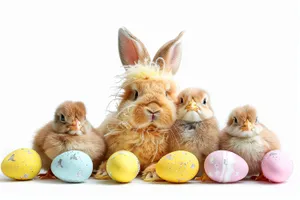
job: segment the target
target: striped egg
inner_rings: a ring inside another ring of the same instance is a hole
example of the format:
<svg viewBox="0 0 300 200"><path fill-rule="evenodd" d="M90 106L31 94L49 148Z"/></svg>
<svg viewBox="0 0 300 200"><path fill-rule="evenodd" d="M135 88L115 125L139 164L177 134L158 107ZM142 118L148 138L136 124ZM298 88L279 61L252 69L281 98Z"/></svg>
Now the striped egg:
<svg viewBox="0 0 300 200"><path fill-rule="evenodd" d="M236 182L241 180L247 176L249 169L249 168L245 160L236 154L228 151L220 150L221 151L216 151L208 155L205 161L204 166L205 171L208 176L213 180L217 182L224 183Z"/></svg>

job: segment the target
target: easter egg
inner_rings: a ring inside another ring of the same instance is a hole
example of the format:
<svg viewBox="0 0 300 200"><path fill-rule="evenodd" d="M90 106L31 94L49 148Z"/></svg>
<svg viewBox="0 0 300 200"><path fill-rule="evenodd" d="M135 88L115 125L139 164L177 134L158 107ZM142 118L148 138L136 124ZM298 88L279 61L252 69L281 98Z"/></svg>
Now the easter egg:
<svg viewBox="0 0 300 200"><path fill-rule="evenodd" d="M198 172L199 168L199 163L197 158L192 153L185 151L174 151L162 157L156 165L156 172L159 177L169 182L176 183L183 183L188 181L194 178Z"/></svg>
<svg viewBox="0 0 300 200"><path fill-rule="evenodd" d="M209 178L217 182L225 183L236 182L246 177L248 173L249 169L249 168L245 160L238 155L234 153L227 151L221 150L219 151L215 151L208 155L204 163L204 167L205 171Z"/></svg>
<svg viewBox="0 0 300 200"><path fill-rule="evenodd" d="M114 180L118 182L125 183L132 181L138 174L140 169L140 164L138 158L132 153L128 151L122 150L116 152L110 156L107 162L106 168L109 176Z"/></svg>
<svg viewBox="0 0 300 200"><path fill-rule="evenodd" d="M59 155L52 161L51 165L51 169L54 175L61 180L66 182L77 183L83 182L88 179L91 175L93 170L93 163L91 159L88 155L83 152L75 150L71 150L63 153Z"/></svg>
<svg viewBox="0 0 300 200"><path fill-rule="evenodd" d="M26 148L22 148L12 152L5 157L1 165L1 169L3 173L3 174L10 178L18 180L30 180L37 176L41 169L42 163L41 159L38 153L35 151L31 149Z"/></svg>
<svg viewBox="0 0 300 200"><path fill-rule="evenodd" d="M264 157L261 164L263 175L268 179L273 182L280 183L286 181L291 175L293 171L293 164L292 160L288 157L288 155L283 152L279 150L275 150L267 153Z"/></svg>

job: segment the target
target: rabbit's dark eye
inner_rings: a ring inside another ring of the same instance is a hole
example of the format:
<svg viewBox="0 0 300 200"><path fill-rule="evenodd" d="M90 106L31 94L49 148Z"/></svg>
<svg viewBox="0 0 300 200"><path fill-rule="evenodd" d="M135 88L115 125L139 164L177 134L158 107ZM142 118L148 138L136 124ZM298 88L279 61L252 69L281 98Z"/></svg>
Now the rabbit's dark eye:
<svg viewBox="0 0 300 200"><path fill-rule="evenodd" d="M165 95L167 98L168 96L168 92L166 90Z"/></svg>
<svg viewBox="0 0 300 200"><path fill-rule="evenodd" d="M204 98L203 103L203 105L206 105L207 104L207 100L208 99Z"/></svg>
<svg viewBox="0 0 300 200"><path fill-rule="evenodd" d="M237 124L238 122L237 118L235 116L234 118L234 123Z"/></svg>
<svg viewBox="0 0 300 200"><path fill-rule="evenodd" d="M65 122L65 117L62 113L60 116L60 120L61 122Z"/></svg>
<svg viewBox="0 0 300 200"><path fill-rule="evenodd" d="M134 90L134 101L137 100L138 96L139 95L137 90Z"/></svg>
<svg viewBox="0 0 300 200"><path fill-rule="evenodd" d="M183 98L180 98L180 103L183 104L184 100Z"/></svg>

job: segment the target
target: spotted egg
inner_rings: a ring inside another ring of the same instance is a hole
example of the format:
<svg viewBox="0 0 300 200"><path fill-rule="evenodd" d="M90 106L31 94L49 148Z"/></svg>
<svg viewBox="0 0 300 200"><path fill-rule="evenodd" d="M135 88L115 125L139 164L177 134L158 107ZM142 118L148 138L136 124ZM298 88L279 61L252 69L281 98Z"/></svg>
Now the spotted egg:
<svg viewBox="0 0 300 200"><path fill-rule="evenodd" d="M185 151L175 151L166 155L160 159L156 166L156 172L159 177L169 182L176 183L182 183L187 182L195 177L198 172L199 168L199 163L197 158L192 153Z"/></svg>
<svg viewBox="0 0 300 200"><path fill-rule="evenodd" d="M78 183L83 182L88 179L91 175L93 170L93 163L91 159L88 155L83 152L75 150L73 150L61 154L56 157L52 162L51 165L51 169L54 175L58 178L65 182Z"/></svg>
<svg viewBox="0 0 300 200"><path fill-rule="evenodd" d="M262 170L263 173L266 178L273 182L279 183L287 181L288 179L291 175L293 171L293 163L292 161L287 154L279 150L275 150L267 153L264 157L261 164Z"/></svg>
<svg viewBox="0 0 300 200"><path fill-rule="evenodd" d="M41 158L37 152L31 149L27 148L22 148L12 152L5 157L1 165L1 169L4 175L5 175L10 178L17 180L30 180L34 178L40 171L42 164Z"/></svg>
<svg viewBox="0 0 300 200"><path fill-rule="evenodd" d="M204 167L205 171L208 176L208 177L217 182L225 183L236 182L241 180L247 176L249 169L249 168L245 160L238 155L234 153L228 151L222 150L218 151L215 151L208 155L204 163Z"/></svg>

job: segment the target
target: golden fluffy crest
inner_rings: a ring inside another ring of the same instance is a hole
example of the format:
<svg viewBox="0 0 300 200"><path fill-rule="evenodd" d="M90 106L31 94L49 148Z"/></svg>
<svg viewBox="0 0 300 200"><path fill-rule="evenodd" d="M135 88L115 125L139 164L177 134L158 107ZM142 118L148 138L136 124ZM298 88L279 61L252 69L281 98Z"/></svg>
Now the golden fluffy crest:
<svg viewBox="0 0 300 200"><path fill-rule="evenodd" d="M145 64L139 63L133 66L128 66L128 67L124 75L124 80L125 78L124 84L127 85L130 83L134 82L137 80L161 80L172 79L172 73L169 71L161 70L161 67L155 63Z"/></svg>

